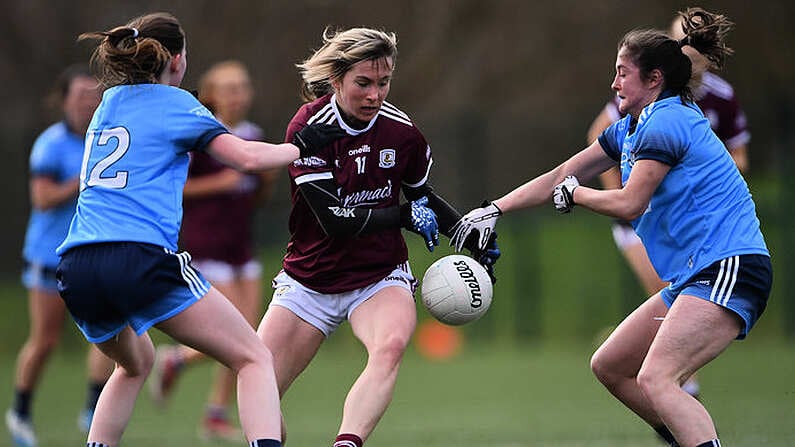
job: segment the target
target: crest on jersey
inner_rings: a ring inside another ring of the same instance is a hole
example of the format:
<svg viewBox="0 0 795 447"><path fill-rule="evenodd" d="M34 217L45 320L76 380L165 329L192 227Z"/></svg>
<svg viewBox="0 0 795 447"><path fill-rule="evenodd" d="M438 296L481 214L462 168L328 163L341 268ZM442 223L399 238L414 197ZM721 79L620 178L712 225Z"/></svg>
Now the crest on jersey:
<svg viewBox="0 0 795 447"><path fill-rule="evenodd" d="M382 149L379 153L379 167L384 168L392 168L396 163L396 151L393 149Z"/></svg>

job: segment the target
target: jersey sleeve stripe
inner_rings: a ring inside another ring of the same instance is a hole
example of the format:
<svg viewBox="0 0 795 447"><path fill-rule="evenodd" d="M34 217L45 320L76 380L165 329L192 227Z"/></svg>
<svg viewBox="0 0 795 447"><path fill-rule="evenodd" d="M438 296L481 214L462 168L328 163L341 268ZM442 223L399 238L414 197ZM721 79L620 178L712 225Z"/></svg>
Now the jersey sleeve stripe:
<svg viewBox="0 0 795 447"><path fill-rule="evenodd" d="M319 120L321 120L328 116L329 112L333 113L332 107L330 103L327 104L313 115L307 122L308 126Z"/></svg>
<svg viewBox="0 0 795 447"><path fill-rule="evenodd" d="M382 108L379 112L378 114L396 121L400 122L409 126L413 126L413 124L408 120L401 117L397 115L394 115L386 110Z"/></svg>
<svg viewBox="0 0 795 447"><path fill-rule="evenodd" d="M432 157L429 161L426 171L426 172L422 179L418 182L413 184L405 182L403 182L403 184L409 187L414 188L421 186L426 183L429 177L430 170L433 163Z"/></svg>
<svg viewBox="0 0 795 447"><path fill-rule="evenodd" d="M390 111L396 115L400 116L406 120L410 120L409 116L405 113L403 112L392 104L387 102L383 102L382 105L382 109L386 109Z"/></svg>
<svg viewBox="0 0 795 447"><path fill-rule="evenodd" d="M319 173L312 173L303 175L296 177L294 181L298 185L308 182L316 181L318 180L333 179L333 174L330 172L323 172Z"/></svg>

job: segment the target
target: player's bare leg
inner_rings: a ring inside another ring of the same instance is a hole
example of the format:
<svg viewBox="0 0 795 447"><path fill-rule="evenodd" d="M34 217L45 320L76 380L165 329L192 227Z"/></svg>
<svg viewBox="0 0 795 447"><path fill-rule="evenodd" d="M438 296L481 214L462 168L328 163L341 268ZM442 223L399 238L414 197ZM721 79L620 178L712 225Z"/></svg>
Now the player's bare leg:
<svg viewBox="0 0 795 447"><path fill-rule="evenodd" d="M661 290L669 284L661 279L660 279L650 260L643 244L638 241L638 243L624 245L621 250L624 257L643 287L649 296L653 295ZM691 395L698 398L700 391L700 387L695 373L683 384L683 389Z"/></svg>
<svg viewBox="0 0 795 447"><path fill-rule="evenodd" d="M202 434L207 438L235 439L239 438L239 429L231 423L227 411L236 389L236 376L234 372L219 364L209 394L208 403L202 423ZM260 319L262 301L261 284L260 277L254 278L238 278L231 282L214 284L235 306L254 329Z"/></svg>
<svg viewBox="0 0 795 447"><path fill-rule="evenodd" d="M591 357L591 368L598 379L611 393L653 427L658 428L664 424L638 385L637 376L653 340L668 310L659 294L655 294L623 320Z"/></svg>
<svg viewBox="0 0 795 447"><path fill-rule="evenodd" d="M268 439L281 440L280 405L271 352L263 344L237 309L213 286L203 298L179 314L156 326L180 342L199 350L219 361L237 373L238 407L241 424L248 440Z"/></svg>
<svg viewBox="0 0 795 447"><path fill-rule="evenodd" d="M339 432L354 434L364 440L370 435L391 401L399 367L404 353L416 326L416 306L409 291L399 287L386 287L355 309L350 318L353 332L364 345L368 354L367 364L349 392L345 401L342 421Z"/></svg>
<svg viewBox="0 0 795 447"><path fill-rule="evenodd" d="M64 302L57 293L38 289L30 289L29 297L30 333L18 356L16 375L16 384L18 388L30 390L35 387L48 358L54 348L59 342L66 315L66 308Z"/></svg>
<svg viewBox="0 0 795 447"><path fill-rule="evenodd" d="M96 442L111 446L118 445L123 432L131 417L136 399L150 371L154 361L154 347L150 338L146 333L139 337L130 327L126 327L116 337L97 345L102 352L118 364L106 384L97 404L95 412L88 436L88 442Z"/></svg>
<svg viewBox="0 0 795 447"><path fill-rule="evenodd" d="M683 447L692 447L718 438L710 415L699 401L681 389L681 384L693 373L719 355L738 335L742 327L742 320L736 314L709 301L686 295L680 295L674 303L663 322L640 370L637 379L640 387L652 405L653 410L659 415Z"/></svg>
<svg viewBox="0 0 795 447"><path fill-rule="evenodd" d="M59 341L66 315L66 308L64 303L57 293L37 288L33 288L28 290L29 296L28 301L30 325L28 337L17 356L14 388L14 402L11 408L6 412L6 425L13 438L22 445L37 445L32 420L32 401L36 386L52 351Z"/></svg>
<svg viewBox="0 0 795 447"><path fill-rule="evenodd" d="M280 396L283 396L294 381L305 369L314 357L325 338L324 334L318 329L300 318L287 308L279 306L270 306L264 316L257 331L260 338L271 351L274 359L274 367ZM286 440L286 426L282 420L282 436L283 444Z"/></svg>

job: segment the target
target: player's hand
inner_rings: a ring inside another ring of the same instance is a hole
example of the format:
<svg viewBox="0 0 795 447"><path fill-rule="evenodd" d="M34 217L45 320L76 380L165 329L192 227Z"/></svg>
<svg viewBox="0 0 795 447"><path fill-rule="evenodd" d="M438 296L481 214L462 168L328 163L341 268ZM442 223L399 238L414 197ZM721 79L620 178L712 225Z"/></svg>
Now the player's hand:
<svg viewBox="0 0 795 447"><path fill-rule="evenodd" d="M490 277L492 284L496 283L497 279L494 272L494 266L501 255L501 252L496 242L497 236L496 232L492 231L490 238L485 249L481 251L475 250L472 251L472 257L477 260L480 264L484 266Z"/></svg>
<svg viewBox="0 0 795 447"><path fill-rule="evenodd" d="M428 197L424 196L416 200L403 205L401 208L401 216L402 226L407 229L422 236L425 240L428 249L432 252L439 243L439 233L437 219L433 210L427 207L428 201Z"/></svg>
<svg viewBox="0 0 795 447"><path fill-rule="evenodd" d="M474 247L478 250L484 250L489 242L498 218L502 213L498 207L489 201L484 201L481 208L474 209L465 215L452 227L453 235L450 241L450 245L454 247L456 251L461 251L469 237L476 238L474 242Z"/></svg>
<svg viewBox="0 0 795 447"><path fill-rule="evenodd" d="M307 126L295 133L291 143L300 149L300 159L314 155L321 149L336 140L348 134L340 126L321 123L316 123Z"/></svg>
<svg viewBox="0 0 795 447"><path fill-rule="evenodd" d="M573 197L574 190L579 186L579 182L575 176L570 175L565 177L564 181L555 186L553 194L553 202L557 211L561 213L568 213L573 209L575 205Z"/></svg>

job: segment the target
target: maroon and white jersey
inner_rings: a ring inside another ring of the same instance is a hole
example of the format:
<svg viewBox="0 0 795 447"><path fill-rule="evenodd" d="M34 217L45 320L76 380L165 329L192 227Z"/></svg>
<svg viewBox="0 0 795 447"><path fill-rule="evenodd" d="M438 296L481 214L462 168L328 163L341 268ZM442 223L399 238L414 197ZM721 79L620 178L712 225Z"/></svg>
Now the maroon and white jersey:
<svg viewBox="0 0 795 447"><path fill-rule="evenodd" d="M732 87L728 82L711 72L705 72L700 85L694 93L696 103L701 109L709 120L712 129L729 151L746 144L750 141L750 134L748 130L745 114L740 107ZM606 110L613 123L621 118L618 108L619 100L617 96L606 105Z"/></svg>
<svg viewBox="0 0 795 447"><path fill-rule="evenodd" d="M239 267L254 257L252 229L253 217L257 206L256 195L261 179L256 175L245 175L234 190L196 198L186 198L183 202L184 214L180 238L180 246L191 253L192 257L198 260L217 260ZM215 174L229 168L203 151L193 151L191 155L191 162L188 174L189 179ZM245 121L230 129L231 133L245 140L261 141L263 137L263 130L251 122Z"/></svg>
<svg viewBox="0 0 795 447"><path fill-rule="evenodd" d="M408 259L408 252L399 227L362 235L334 238L327 235L298 188L300 184L317 180L330 179L336 183L342 207L386 208L399 205L401 186L419 187L427 182L432 160L430 148L421 132L415 127L408 116L389 103L384 102L380 111L363 130L353 129L342 120L334 96L327 95L301 107L288 125L285 141L291 141L297 131L309 124L318 123L336 124L343 128L348 134L320 151L317 155L297 160L289 168L293 206L289 221L290 239L283 265L285 271L305 286L321 293L341 293L369 285L382 279Z"/></svg>

